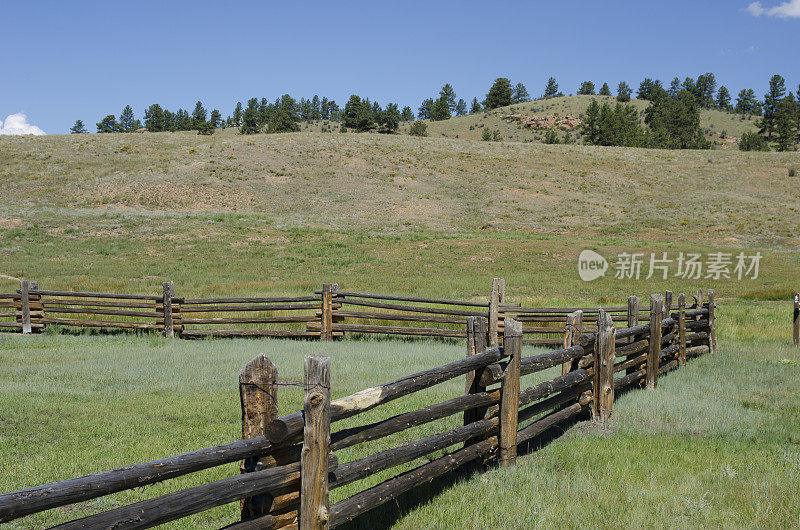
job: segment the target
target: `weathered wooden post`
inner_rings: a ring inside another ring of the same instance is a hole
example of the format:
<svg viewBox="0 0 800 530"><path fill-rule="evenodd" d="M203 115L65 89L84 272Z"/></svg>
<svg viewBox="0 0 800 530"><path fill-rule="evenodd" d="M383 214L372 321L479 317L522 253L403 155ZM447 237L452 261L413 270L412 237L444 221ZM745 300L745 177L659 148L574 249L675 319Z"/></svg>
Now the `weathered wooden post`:
<svg viewBox="0 0 800 530"><path fill-rule="evenodd" d="M328 341L333 339L333 315L332 311L333 297L333 284L323 284L322 295L321 329L321 340L325 340Z"/></svg>
<svg viewBox="0 0 800 530"><path fill-rule="evenodd" d="M487 319L484 317L471 316L467 318L467 357L485 352L486 348L487 334ZM472 394L484 392L487 388L479 384L483 369L479 369L466 374L466 394ZM464 412L464 425L472 423L484 417L485 413L485 407L478 409L469 409Z"/></svg>
<svg viewBox="0 0 800 530"><path fill-rule="evenodd" d="M709 338L709 350L711 354L714 354L716 349L715 314L715 293L713 289L709 289L707 292Z"/></svg>
<svg viewBox="0 0 800 530"><path fill-rule="evenodd" d="M328 528L329 500L328 475L328 465L330 446L330 358L316 355L305 356L305 387L303 445L301 455L301 483L299 525L300 530L319 530Z"/></svg>
<svg viewBox="0 0 800 530"><path fill-rule="evenodd" d="M650 337L648 354L646 360L646 388L651 389L656 388L660 358L663 311L662 301L658 295L652 294L650 300Z"/></svg>
<svg viewBox="0 0 800 530"><path fill-rule="evenodd" d="M678 360L680 366L686 366L686 317L685 312L686 310L685 297L684 293L680 293L678 299L679 322L678 325L678 340L679 347Z"/></svg>
<svg viewBox="0 0 800 530"><path fill-rule="evenodd" d="M640 301L637 296L632 295L628 297L627 310L627 317L626 324L628 328L639 325L639 315ZM626 369L626 374L632 374L641 368L638 366L631 366ZM627 361L637 356L637 354L631 354L626 357ZM632 335L628 341L632 342L636 341L636 337Z"/></svg>
<svg viewBox="0 0 800 530"><path fill-rule="evenodd" d="M568 348L579 344L580 335L582 334L582 311L578 310L567 315L563 345L564 348ZM575 359L562 364L562 374L563 375L577 368L579 359Z"/></svg>
<svg viewBox="0 0 800 530"><path fill-rule="evenodd" d="M703 302L703 293L702 289L697 289L695 297L696 303L696 304L695 308L698 309L702 308Z"/></svg>
<svg viewBox="0 0 800 530"><path fill-rule="evenodd" d="M504 322L504 328L503 345L505 354L509 357L501 382L501 399L499 415L500 424L499 445L499 456L500 464L505 467L514 465L517 454L517 441L521 358L522 324L511 318L506 318Z"/></svg>
<svg viewBox="0 0 800 530"><path fill-rule="evenodd" d="M665 291L663 315L669 316L672 310L673 292L669 290Z"/></svg>
<svg viewBox="0 0 800 530"><path fill-rule="evenodd" d="M794 294L793 328L793 343L795 347L800 346L800 293L796 292Z"/></svg>
<svg viewBox="0 0 800 530"><path fill-rule="evenodd" d="M498 346L499 342L499 333L498 335L499 322L498 318L499 312L499 305L504 302L505 288L505 283L503 279L499 278L494 278L492 282L492 289L490 298L489 315L489 346L492 347Z"/></svg>
<svg viewBox="0 0 800 530"><path fill-rule="evenodd" d="M21 280L20 285L21 318L22 330L22 334L30 334L32 331L31 322L30 307L29 280Z"/></svg>
<svg viewBox="0 0 800 530"><path fill-rule="evenodd" d="M242 417L242 438L247 439L267 435L267 428L271 421L277 417L277 368L266 356L260 354L245 365L239 375L239 386ZM272 502L272 496L268 494L262 494L241 500L241 519L245 520L268 513ZM275 466L274 457L250 458L243 461L240 466L241 473L247 473Z"/></svg>
<svg viewBox="0 0 800 530"><path fill-rule="evenodd" d="M170 338L174 338L174 328L172 304L172 299L174 296L174 284L171 280L162 284L163 290L163 303L164 336Z"/></svg>
<svg viewBox="0 0 800 530"><path fill-rule="evenodd" d="M614 393L614 377L615 343L616 332L611 315L601 309L598 315L596 336L594 352L594 360L593 409L593 421L605 425L611 417L613 409Z"/></svg>

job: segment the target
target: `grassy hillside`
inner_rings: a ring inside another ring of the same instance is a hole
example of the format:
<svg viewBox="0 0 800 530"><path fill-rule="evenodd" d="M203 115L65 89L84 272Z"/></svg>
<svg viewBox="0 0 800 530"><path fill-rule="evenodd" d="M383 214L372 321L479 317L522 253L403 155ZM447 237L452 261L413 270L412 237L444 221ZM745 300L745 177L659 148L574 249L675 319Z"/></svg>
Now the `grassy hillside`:
<svg viewBox="0 0 800 530"><path fill-rule="evenodd" d="M798 177L788 177L789 168L800 168L800 154L727 151L673 151L411 137L404 135L317 133L243 136L227 133L208 137L185 133L86 135L0 138L0 175L4 199L0 205L0 288L14 288L19 277L33 278L50 287L152 291L164 279L174 279L182 293L295 292L331 280L352 287L459 296L484 296L492 276L505 276L512 295L544 300L556 297L595 299L643 289L656 290L668 285L691 291L709 281L624 281L607 278L587 286L576 277L576 256L587 246L609 257L623 251L654 252L760 251L765 255L759 281L722 280L717 287L726 295L783 296L798 283L800 207Z"/></svg>
<svg viewBox="0 0 800 530"><path fill-rule="evenodd" d="M428 121L428 132L431 137L441 137L480 140L484 128L499 131L504 140L519 142L541 141L545 131L521 127L515 122L510 122L503 117L513 114L522 114L536 116L566 116L581 117L593 98L600 103L607 102L612 106L616 104L616 98L612 96L567 96L550 99L534 101L437 122ZM746 117L719 110L701 110L701 127L709 140L713 142L715 148L724 149L736 148L735 143L723 142L723 137L738 138L745 132L757 130L754 117ZM641 113L650 105L648 101L634 99L628 104L633 106ZM574 142L579 133L574 130L571 134ZM404 124L400 130L407 132L409 124ZM564 138L563 130L559 137Z"/></svg>

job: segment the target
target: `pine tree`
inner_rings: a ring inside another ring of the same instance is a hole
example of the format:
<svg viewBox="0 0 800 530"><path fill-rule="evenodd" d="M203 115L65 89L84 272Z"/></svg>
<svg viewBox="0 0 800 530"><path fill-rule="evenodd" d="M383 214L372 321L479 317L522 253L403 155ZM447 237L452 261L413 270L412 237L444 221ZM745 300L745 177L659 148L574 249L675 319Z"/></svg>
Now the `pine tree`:
<svg viewBox="0 0 800 530"><path fill-rule="evenodd" d="M209 124L210 122L212 127L217 128L220 126L222 120L220 111L216 109L213 109L210 114L210 117Z"/></svg>
<svg viewBox="0 0 800 530"><path fill-rule="evenodd" d="M448 119L451 117L448 101L444 95L443 95L433 103L430 114L430 119L433 121L440 121Z"/></svg>
<svg viewBox="0 0 800 530"><path fill-rule="evenodd" d="M242 115L242 123L240 131L240 134L255 134L259 132L258 102L257 98L251 98L248 102L247 106Z"/></svg>
<svg viewBox="0 0 800 530"><path fill-rule="evenodd" d="M318 95L314 95L311 102L311 120L321 120L321 104L320 99Z"/></svg>
<svg viewBox="0 0 800 530"><path fill-rule="evenodd" d="M660 80L653 80L649 78L645 78L640 84L637 94L637 99L652 101L655 101L659 98L666 95L666 91L664 90Z"/></svg>
<svg viewBox="0 0 800 530"><path fill-rule="evenodd" d="M620 102L630 102L632 90L625 81L621 81L618 86L617 91L617 95L616 99Z"/></svg>
<svg viewBox="0 0 800 530"><path fill-rule="evenodd" d="M320 106L320 111L321 119L326 120L330 119L330 110L329 103L327 97L323 97Z"/></svg>
<svg viewBox="0 0 800 530"><path fill-rule="evenodd" d="M481 105L478 101L476 97L474 97L471 104L470 110L470 114L474 114L480 112L481 110Z"/></svg>
<svg viewBox="0 0 800 530"><path fill-rule="evenodd" d="M462 99L459 99L456 105L455 112L456 116L464 116L467 112L467 106L466 102Z"/></svg>
<svg viewBox="0 0 800 530"><path fill-rule="evenodd" d="M207 112L200 101L197 101L193 112L192 113L192 128L197 128L201 124L206 122L207 118Z"/></svg>
<svg viewBox="0 0 800 530"><path fill-rule="evenodd" d="M243 111L243 107L241 102L237 102L237 104L234 110L232 117L233 126L238 127L242 125Z"/></svg>
<svg viewBox="0 0 800 530"><path fill-rule="evenodd" d="M719 89L716 100L717 107L723 110L731 110L731 104L730 106L731 97L729 91L723 84Z"/></svg>
<svg viewBox="0 0 800 530"><path fill-rule="evenodd" d="M577 93L579 95L595 95L595 84L591 81L584 81L580 86Z"/></svg>
<svg viewBox="0 0 800 530"><path fill-rule="evenodd" d="M599 138L599 128L600 106L594 98L587 108L586 113L586 117L582 126L582 130L587 144L597 145Z"/></svg>
<svg viewBox="0 0 800 530"><path fill-rule="evenodd" d="M74 125L70 128L70 133L73 134L81 134L89 132L86 129L82 120L78 119L79 120L76 120Z"/></svg>
<svg viewBox="0 0 800 530"><path fill-rule="evenodd" d="M515 87L512 96L512 103L516 104L530 101L530 97L528 92L526 88L523 83L519 82Z"/></svg>
<svg viewBox="0 0 800 530"><path fill-rule="evenodd" d="M432 110L433 109L434 101L432 98L428 98L423 101L418 110L417 117L419 120L430 119Z"/></svg>
<svg viewBox="0 0 800 530"><path fill-rule="evenodd" d="M373 111L372 107L367 100L362 100L358 95L351 95L345 106L343 114L343 126L354 129L359 132L367 131L375 126L373 119Z"/></svg>
<svg viewBox="0 0 800 530"><path fill-rule="evenodd" d="M124 106L124 108L120 116L119 124L119 128L120 132L130 133L136 131L136 121L133 110L130 105Z"/></svg>
<svg viewBox="0 0 800 530"><path fill-rule="evenodd" d="M797 138L797 133L798 113L797 102L790 92L777 106L773 115L774 132L776 133L777 151L787 151L794 150Z"/></svg>
<svg viewBox="0 0 800 530"><path fill-rule="evenodd" d="M497 78L487 94L483 104L485 108L489 110L504 106L509 106L512 102L512 98L513 92L508 78Z"/></svg>
<svg viewBox="0 0 800 530"><path fill-rule="evenodd" d="M414 119L414 114L410 107L406 106L402 109L401 114L401 121L406 122L413 121Z"/></svg>
<svg viewBox="0 0 800 530"><path fill-rule="evenodd" d="M695 96L697 100L698 105L703 108L712 108L714 105L714 94L716 91L716 82L715 75L711 72L698 76L696 84L696 92Z"/></svg>
<svg viewBox="0 0 800 530"><path fill-rule="evenodd" d="M195 129L196 127L196 122L192 119L187 111L183 109L179 109L175 115L174 119L176 124L174 126L175 130L183 131Z"/></svg>
<svg viewBox="0 0 800 530"><path fill-rule="evenodd" d="M786 93L785 84L785 79L781 76L776 74L771 77L769 84L769 90L765 97L763 107L763 117L761 121L761 133L766 134L768 138L771 138L775 128L775 113L779 104L783 99Z"/></svg>
<svg viewBox="0 0 800 530"><path fill-rule="evenodd" d="M734 108L734 112L741 114L756 114L760 112L759 104L757 100L753 89L742 89L738 95L736 104Z"/></svg>
<svg viewBox="0 0 800 530"><path fill-rule="evenodd" d="M119 127L117 123L114 115L108 115L96 124L98 133L113 133L119 131Z"/></svg>
<svg viewBox="0 0 800 530"><path fill-rule="evenodd" d="M604 82L601 88L598 93L598 95L605 96L611 96L611 92L608 83Z"/></svg>
<svg viewBox="0 0 800 530"><path fill-rule="evenodd" d="M668 90L668 95L675 98L680 91L681 89L681 82L678 77L674 77L670 84L670 88Z"/></svg>
<svg viewBox="0 0 800 530"><path fill-rule="evenodd" d="M444 99L448 107L448 116L454 112L456 107L456 95L454 90L452 86L448 83L442 87L439 96L440 99Z"/></svg>
<svg viewBox="0 0 800 530"><path fill-rule="evenodd" d="M652 135L654 146L671 149L706 149L710 147L710 143L705 138L700 127L700 112L697 100L689 91L682 90L676 98L666 97L657 98L650 107L645 110L645 122L650 128Z"/></svg>
<svg viewBox="0 0 800 530"><path fill-rule="evenodd" d="M558 93L558 84L553 76L548 79L544 93L544 98L550 98L555 97Z"/></svg>
<svg viewBox="0 0 800 530"><path fill-rule="evenodd" d="M382 129L382 132L392 134L398 130L401 117L397 104L393 103L389 103L381 114L381 120L380 124Z"/></svg>
<svg viewBox="0 0 800 530"><path fill-rule="evenodd" d="M149 108L145 110L144 116L146 129L150 132L159 132L168 130L167 124L164 111L158 104L152 104Z"/></svg>
<svg viewBox="0 0 800 530"><path fill-rule="evenodd" d="M267 125L267 130L271 133L296 132L300 130L299 122L300 120L299 108L296 100L288 94L285 94L276 100L274 104L270 106L269 117L269 121Z"/></svg>

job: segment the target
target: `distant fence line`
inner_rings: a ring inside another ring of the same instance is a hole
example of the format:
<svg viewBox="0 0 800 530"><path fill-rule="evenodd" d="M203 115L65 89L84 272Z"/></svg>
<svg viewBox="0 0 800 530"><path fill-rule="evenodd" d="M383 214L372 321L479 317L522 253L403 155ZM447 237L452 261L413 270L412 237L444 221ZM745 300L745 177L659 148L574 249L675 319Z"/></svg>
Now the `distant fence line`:
<svg viewBox="0 0 800 530"><path fill-rule="evenodd" d="M189 298L176 296L174 282L164 282L159 295L121 294L40 289L38 282L23 280L17 293L0 294L0 330L35 333L53 325L68 328L85 328L152 331L162 333L168 337L193 338L216 337L288 337L330 340L349 334L376 334L449 338L467 338L467 322L470 317L483 317L488 319L489 345L496 346L504 331L503 320L510 316L523 324L523 344L554 346L562 344L568 332L567 314L580 309L585 317L595 317L601 309L611 316L612 321L633 326L648 319L650 305L640 305L638 297L630 296L626 305L598 307L526 307L506 301L504 279L495 278L486 301L447 299L370 293L339 290L338 284L323 284L322 288L304 296ZM669 310L676 309L671 291L667 291L663 296ZM693 297L692 307L701 307L703 294L700 290ZM595 323L587 321L585 331L591 331Z"/></svg>
<svg viewBox="0 0 800 530"><path fill-rule="evenodd" d="M0 495L0 522L146 485L243 459L240 474L68 522L58 528L147 528L241 499L241 520L226 527L240 529L294 527L310 529L333 529L423 484L477 460L509 467L515 464L517 452L555 427L582 417L589 411L594 422L604 425L613 415L615 393L638 386L654 389L661 375L686 364L689 358L716 351L714 291L709 290L705 303L688 310L683 293L677 297L677 312L672 313L662 295L651 295L647 322L617 329L610 312L597 309L591 332L585 332L581 309L568 314L568 333L563 348L522 358L523 324L511 317L504 317L501 345L491 346L488 316L466 316L466 357L331 401L330 358L316 355L305 357L304 410L277 417L278 375L276 366L262 354L246 364L239 377L243 440L192 452ZM336 422L464 375L466 391L442 402L354 427L331 430ZM399 433L410 428L455 415L464 415L458 427L344 463L336 455L343 449ZM329 491L429 455L430 460L330 505ZM520 390L521 376L561 366L560 375ZM322 299L333 292L326 286ZM451 448L444 456L437 454Z"/></svg>

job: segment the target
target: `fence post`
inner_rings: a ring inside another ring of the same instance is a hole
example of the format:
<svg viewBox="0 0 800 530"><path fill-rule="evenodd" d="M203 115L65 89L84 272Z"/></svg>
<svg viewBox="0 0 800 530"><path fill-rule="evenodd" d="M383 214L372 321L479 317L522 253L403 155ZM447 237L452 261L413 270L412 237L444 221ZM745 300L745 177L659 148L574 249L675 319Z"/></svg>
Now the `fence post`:
<svg viewBox="0 0 800 530"><path fill-rule="evenodd" d="M500 278L494 278L492 282L492 289L490 298L489 315L489 319L488 323L489 327L489 346L492 347L498 346L499 342L499 333L498 335L499 322L498 318L499 312L499 304L504 301L505 281Z"/></svg>
<svg viewBox="0 0 800 530"><path fill-rule="evenodd" d="M487 336L486 333L486 317L481 317L471 316L467 318L467 357L485 352ZM479 369L466 374L466 386L465 393L470 394L481 393L487 389L479 384L483 369ZM485 414L485 407L478 409L469 409L464 412L464 426L483 418Z"/></svg>
<svg viewBox="0 0 800 530"><path fill-rule="evenodd" d="M696 309L698 309L702 308L703 302L703 293L702 289L697 289L695 297L696 301Z"/></svg>
<svg viewBox="0 0 800 530"><path fill-rule="evenodd" d="M322 295L321 329L321 340L330 341L333 337L333 321L332 308L333 288L333 284L323 284Z"/></svg>
<svg viewBox="0 0 800 530"><path fill-rule="evenodd" d="M163 291L163 307L164 329L164 336L170 338L174 338L173 312L172 309L172 299L174 296L174 283L171 281L167 281L162 283Z"/></svg>
<svg viewBox="0 0 800 530"><path fill-rule="evenodd" d="M31 324L30 309L29 286L29 280L21 280L20 285L21 318L22 328L22 334L30 334L32 331Z"/></svg>
<svg viewBox="0 0 800 530"><path fill-rule="evenodd" d="M501 399L499 415L500 423L499 446L499 454L500 464L504 467L512 466L516 462L519 401L522 330L522 324L511 318L505 318L504 325L503 347L505 354L510 356L501 381Z"/></svg>
<svg viewBox="0 0 800 530"><path fill-rule="evenodd" d="M678 299L679 323L678 329L679 335L679 351L678 358L680 366L686 366L686 317L685 312L686 310L685 297L684 293L680 293Z"/></svg>
<svg viewBox="0 0 800 530"><path fill-rule="evenodd" d="M673 292L668 290L665 292L664 303L663 314L668 318L672 310Z"/></svg>
<svg viewBox="0 0 800 530"><path fill-rule="evenodd" d="M708 316L709 338L709 350L711 354L714 354L716 349L715 314L715 293L713 289L709 289L707 292L708 308L709 309Z"/></svg>
<svg viewBox="0 0 800 530"><path fill-rule="evenodd" d="M329 500L328 475L328 463L330 440L330 358L316 355L305 356L305 388L303 444L301 455L301 483L299 525L300 530L316 530L328 528Z"/></svg>
<svg viewBox="0 0 800 530"><path fill-rule="evenodd" d="M611 315L600 309L597 320L597 331L594 352L594 363L595 369L593 391L593 421L605 425L612 416L614 396L614 377L615 343L616 332Z"/></svg>
<svg viewBox="0 0 800 530"><path fill-rule="evenodd" d="M653 294L650 298L650 333L649 348L646 363L646 387L653 390L657 384L658 371L660 362L660 355L661 345L663 310L662 301L658 295Z"/></svg>
<svg viewBox="0 0 800 530"><path fill-rule="evenodd" d="M567 315L563 345L565 349L579 344L580 336L582 332L582 311L579 310ZM575 359L562 364L562 376L576 368L580 359Z"/></svg>
<svg viewBox="0 0 800 530"><path fill-rule="evenodd" d="M245 365L239 373L239 387L242 416L242 440L267 435L267 428L271 421L277 417L277 368L266 356L260 354ZM244 520L269 513L273 495L262 494L241 500L241 519ZM241 473L247 473L275 466L275 462L272 457L260 458L248 458L241 462L240 469Z"/></svg>
<svg viewBox="0 0 800 530"><path fill-rule="evenodd" d="M793 343L795 347L800 346L800 293L796 292L794 294L793 328Z"/></svg>

